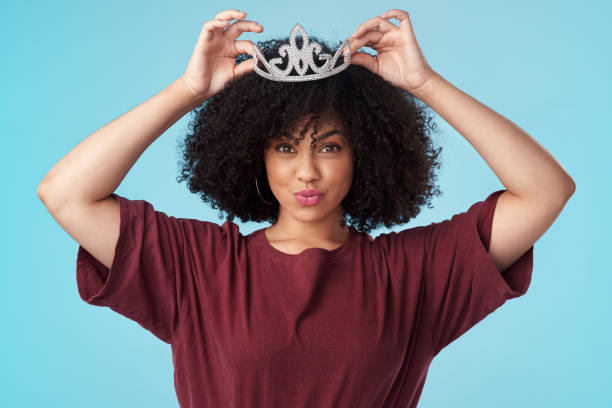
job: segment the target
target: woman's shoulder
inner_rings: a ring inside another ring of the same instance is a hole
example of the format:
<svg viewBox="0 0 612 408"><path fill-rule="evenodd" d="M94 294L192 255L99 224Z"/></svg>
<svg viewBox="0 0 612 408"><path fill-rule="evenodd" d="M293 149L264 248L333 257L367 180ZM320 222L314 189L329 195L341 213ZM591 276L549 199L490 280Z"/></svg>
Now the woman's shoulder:
<svg viewBox="0 0 612 408"><path fill-rule="evenodd" d="M246 240L246 236L241 233L239 225L227 219L221 223L193 218L175 217L177 223L180 225L186 244L190 246L208 250L214 249L218 250L236 248L240 247L239 242Z"/></svg>

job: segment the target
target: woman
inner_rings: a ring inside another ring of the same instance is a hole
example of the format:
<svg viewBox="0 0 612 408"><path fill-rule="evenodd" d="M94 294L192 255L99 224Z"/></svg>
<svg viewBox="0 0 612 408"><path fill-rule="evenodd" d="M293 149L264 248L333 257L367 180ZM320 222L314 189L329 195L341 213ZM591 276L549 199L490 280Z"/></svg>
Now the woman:
<svg viewBox="0 0 612 408"><path fill-rule="evenodd" d="M261 32L263 28L238 10L225 10L205 24L185 73L161 93L95 132L52 168L39 188L39 196L62 227L78 241L77 280L81 298L92 305L107 306L135 321L172 346L177 397L181 406L266 406L368 407L417 406L431 360L445 347L504 303L527 292L531 277L534 244L552 224L575 189L574 182L552 156L520 128L451 85L428 65L415 39L407 11L393 9L361 24L349 39L350 49L341 49L349 66L329 76L309 81L283 82L261 77L252 58L239 63L241 54L255 54L253 42L236 39L245 31ZM366 232L383 224L387 227L408 222L437 191L432 184L439 151L432 148L425 105L434 109L476 149L506 186L445 221L371 237ZM182 177L204 200L229 214L222 226L211 222L168 216L143 200L130 200L113 193L141 153L176 120L201 105L186 141ZM273 225L244 236L232 220L236 215L244 221L270 221ZM265 62L281 54L283 41L263 43ZM357 51L365 44L378 51L376 57Z"/></svg>

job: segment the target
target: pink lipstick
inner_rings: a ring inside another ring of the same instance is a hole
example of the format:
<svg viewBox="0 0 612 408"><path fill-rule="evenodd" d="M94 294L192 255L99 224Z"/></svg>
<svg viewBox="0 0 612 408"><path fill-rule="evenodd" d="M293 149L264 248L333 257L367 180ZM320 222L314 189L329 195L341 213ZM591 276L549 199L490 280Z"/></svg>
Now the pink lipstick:
<svg viewBox="0 0 612 408"><path fill-rule="evenodd" d="M310 190L302 190L295 194L296 200L301 204L305 206L312 206L317 204L321 200L323 193L317 190L312 189Z"/></svg>

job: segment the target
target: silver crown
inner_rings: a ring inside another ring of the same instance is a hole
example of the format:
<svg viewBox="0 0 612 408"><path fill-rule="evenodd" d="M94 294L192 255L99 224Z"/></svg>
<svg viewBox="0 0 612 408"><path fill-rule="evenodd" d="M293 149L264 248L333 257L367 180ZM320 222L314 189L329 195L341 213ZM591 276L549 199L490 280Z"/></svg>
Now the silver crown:
<svg viewBox="0 0 612 408"><path fill-rule="evenodd" d="M282 64L283 58L273 58L268 62L256 46L253 47L254 71L263 77L271 80L291 82L306 81L322 79L338 73L347 68L350 63L350 44L348 39L344 41L335 53L332 59L330 60L331 55L326 53L320 53L322 48L320 44L314 41L311 44L305 30L299 23L296 23L292 30L290 35L289 44L284 44L279 47L279 54L282 57L288 56L289 61L286 69L282 70L276 66ZM345 49L348 49L348 56L344 57L344 63L334 69L334 65ZM319 67L314 63L313 52L318 55L318 59L327 61L323 66ZM297 32L301 33L303 41L301 49L297 48L296 41ZM257 66L258 62L258 57L268 72L264 71ZM309 66L316 73L305 75L305 74ZM299 75L289 76L293 67Z"/></svg>

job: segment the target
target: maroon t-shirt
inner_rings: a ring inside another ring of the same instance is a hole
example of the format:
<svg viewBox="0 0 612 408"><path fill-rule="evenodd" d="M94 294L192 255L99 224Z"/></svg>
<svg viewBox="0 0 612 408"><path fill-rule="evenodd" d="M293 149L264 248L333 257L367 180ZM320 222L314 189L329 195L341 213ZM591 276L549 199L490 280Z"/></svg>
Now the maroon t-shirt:
<svg viewBox="0 0 612 408"><path fill-rule="evenodd" d="M129 200L114 193L120 204L120 232L110 271L80 245L77 257L77 281L80 297L89 304L107 307L136 322L172 347L174 367L174 384L180 406L184 408L225 407L417 407L430 364L439 351L511 298L525 294L530 284L533 260L533 246L502 274L497 270L488 253L492 220L497 199L504 190L499 190L445 221L378 235L375 239L352 228L348 240L337 249L308 248L299 254L286 254L271 246L261 229L243 236L237 224L226 220L221 226L212 222L168 216L143 200Z"/></svg>

